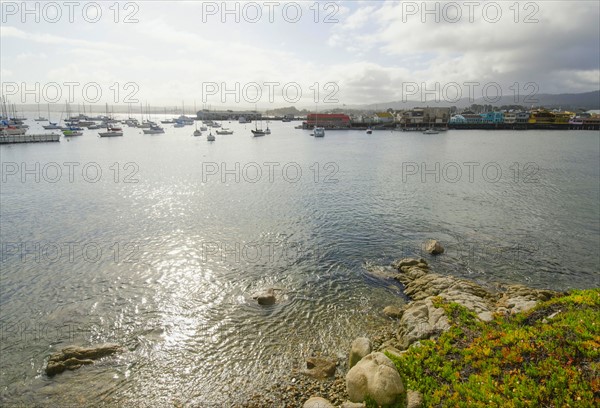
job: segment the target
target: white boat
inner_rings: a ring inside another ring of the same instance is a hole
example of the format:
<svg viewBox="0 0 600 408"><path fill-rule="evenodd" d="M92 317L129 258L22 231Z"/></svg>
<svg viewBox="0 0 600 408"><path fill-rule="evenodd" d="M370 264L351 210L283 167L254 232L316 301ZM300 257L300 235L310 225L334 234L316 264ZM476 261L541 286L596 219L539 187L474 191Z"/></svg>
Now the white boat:
<svg viewBox="0 0 600 408"><path fill-rule="evenodd" d="M369 127L366 131L367 134L372 134L372 129L370 128Z"/></svg>
<svg viewBox="0 0 600 408"><path fill-rule="evenodd" d="M100 137L116 137L123 136L123 130L122 132L121 128L115 128L107 127L107 131L105 132L100 132L98 133Z"/></svg>
<svg viewBox="0 0 600 408"><path fill-rule="evenodd" d="M437 130L430 128L423 132L423 134L438 134L439 132Z"/></svg>
<svg viewBox="0 0 600 408"><path fill-rule="evenodd" d="M324 127L318 127L318 123L317 125L318 119L318 108L316 108L315 111L315 122L313 130L312 136L317 137L324 137L325 135L325 131Z"/></svg>
<svg viewBox="0 0 600 408"><path fill-rule="evenodd" d="M220 135L230 135L234 133L233 131L227 128L222 128L221 130L217 130L216 133Z"/></svg>
<svg viewBox="0 0 600 408"><path fill-rule="evenodd" d="M0 130L3 136L4 136L25 135L26 131L26 129L22 128L17 128L9 126L7 127L1 127Z"/></svg>
<svg viewBox="0 0 600 408"><path fill-rule="evenodd" d="M215 141L216 138L215 137L212 133L209 133L209 135L207 135L207 141Z"/></svg>
<svg viewBox="0 0 600 408"><path fill-rule="evenodd" d="M164 129L161 127L157 125L153 125L148 129L143 129L143 133L146 134L161 134L165 133Z"/></svg>

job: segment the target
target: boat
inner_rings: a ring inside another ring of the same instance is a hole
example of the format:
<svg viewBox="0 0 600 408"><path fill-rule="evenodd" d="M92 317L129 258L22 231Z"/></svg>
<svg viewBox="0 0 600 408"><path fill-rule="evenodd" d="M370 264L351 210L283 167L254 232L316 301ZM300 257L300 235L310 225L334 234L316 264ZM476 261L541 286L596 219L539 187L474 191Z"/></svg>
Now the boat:
<svg viewBox="0 0 600 408"><path fill-rule="evenodd" d="M317 127L315 126L313 130L313 136L316 137L324 137L325 135L325 129L322 127Z"/></svg>
<svg viewBox="0 0 600 408"><path fill-rule="evenodd" d="M251 130L251 133L252 131L254 137L258 137L263 136L267 133L261 128L262 129L258 129L258 121L255 121L255 130ZM261 127L262 125L262 119L261 121Z"/></svg>
<svg viewBox="0 0 600 408"><path fill-rule="evenodd" d="M211 133L210 132L208 136L207 134L207 141L214 141L216 140L215 136Z"/></svg>
<svg viewBox="0 0 600 408"><path fill-rule="evenodd" d="M231 130L227 128L223 128L221 129L216 131L217 134L222 135L230 135L234 133L233 130Z"/></svg>
<svg viewBox="0 0 600 408"><path fill-rule="evenodd" d="M238 119L238 123L243 124L250 123L244 116L240 116Z"/></svg>
<svg viewBox="0 0 600 408"><path fill-rule="evenodd" d="M91 125L87 127L89 131L90 130L94 130L102 128L101 127L100 125L96 124L92 125Z"/></svg>
<svg viewBox="0 0 600 408"><path fill-rule="evenodd" d="M369 127L366 131L367 134L372 134L372 129Z"/></svg>
<svg viewBox="0 0 600 408"><path fill-rule="evenodd" d="M44 125L43 128L46 130L58 130L62 128L61 126L60 126L56 123L49 122L49 124L48 125Z"/></svg>
<svg viewBox="0 0 600 408"><path fill-rule="evenodd" d="M193 132L193 136L198 137L196 136L201 136L202 134L203 133L199 130L197 129Z"/></svg>
<svg viewBox="0 0 600 408"><path fill-rule="evenodd" d="M100 132L98 133L100 137L114 137L123 136L123 133L121 129L119 128L117 128L107 127L107 131L105 132Z"/></svg>
<svg viewBox="0 0 600 408"><path fill-rule="evenodd" d="M45 118L40 115L40 108L39 103L37 104L38 108L38 118L35 118L34 121L38 122L43 121L47 121L49 120Z"/></svg>
<svg viewBox="0 0 600 408"><path fill-rule="evenodd" d="M209 129L205 126L201 126L200 129L200 131L206 131Z"/></svg>
<svg viewBox="0 0 600 408"><path fill-rule="evenodd" d="M312 136L317 137L324 137L325 135L325 131L324 127L318 127L318 123L317 125L318 119L318 108L316 108L315 111L315 124L313 130Z"/></svg>
<svg viewBox="0 0 600 408"><path fill-rule="evenodd" d="M265 134L271 134L271 131L268 126L268 121L267 123L267 128L265 130Z"/></svg>
<svg viewBox="0 0 600 408"><path fill-rule="evenodd" d="M438 134L439 132L437 130L430 128L423 132L423 134Z"/></svg>
<svg viewBox="0 0 600 408"><path fill-rule="evenodd" d="M153 125L148 129L143 129L143 133L146 134L161 134L165 133L164 129L161 127L157 125Z"/></svg>
<svg viewBox="0 0 600 408"><path fill-rule="evenodd" d="M77 136L82 136L83 134L83 132L81 131L68 129L62 131L64 136L66 137Z"/></svg>
<svg viewBox="0 0 600 408"><path fill-rule="evenodd" d="M180 128L185 126L186 125L182 122L176 122L174 125L175 128Z"/></svg>

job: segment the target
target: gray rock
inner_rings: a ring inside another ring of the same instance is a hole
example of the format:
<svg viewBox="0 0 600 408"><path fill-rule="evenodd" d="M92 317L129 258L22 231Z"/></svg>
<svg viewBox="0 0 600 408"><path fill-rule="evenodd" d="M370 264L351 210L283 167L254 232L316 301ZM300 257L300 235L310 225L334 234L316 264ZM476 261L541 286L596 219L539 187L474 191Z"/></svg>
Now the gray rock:
<svg viewBox="0 0 600 408"><path fill-rule="evenodd" d="M320 397L311 397L304 403L303 408L335 408L327 399Z"/></svg>
<svg viewBox="0 0 600 408"><path fill-rule="evenodd" d="M409 390L407 392L407 408L421 408L423 403L423 397L421 393L417 391Z"/></svg>
<svg viewBox="0 0 600 408"><path fill-rule="evenodd" d="M275 289L273 288L269 288L265 290L257 293L253 295L253 299L257 300L258 304L261 305L272 305L276 303Z"/></svg>
<svg viewBox="0 0 600 408"><path fill-rule="evenodd" d="M354 340L352 344L349 359L348 369L350 369L364 357L371 353L372 349L371 343L369 339L364 337L359 337Z"/></svg>
<svg viewBox="0 0 600 408"><path fill-rule="evenodd" d="M63 372L66 370L74 370L86 365L93 364L94 360L113 354L122 350L120 346L116 344L105 344L100 346L87 348L75 346L64 347L60 352L55 353L50 356L45 372L50 377Z"/></svg>
<svg viewBox="0 0 600 408"><path fill-rule="evenodd" d="M383 313L388 317L397 319L401 318L403 313L403 309L399 308L398 307L393 305L389 305L384 308Z"/></svg>
<svg viewBox="0 0 600 408"><path fill-rule="evenodd" d="M342 403L341 408L366 408L365 402L359 403L348 401L344 401L346 402Z"/></svg>
<svg viewBox="0 0 600 408"><path fill-rule="evenodd" d="M373 398L376 403L380 405L390 405L400 401L404 393L404 386L401 378L396 368L390 359L380 352L374 352L360 360L346 375L346 382L347 390L350 401L355 402L363 402L367 396Z"/></svg>
<svg viewBox="0 0 600 408"><path fill-rule="evenodd" d="M322 357L310 357L306 359L307 369L303 370L303 374L304 374L317 379L325 379L334 376L337 364L336 360L326 358Z"/></svg>
<svg viewBox="0 0 600 408"><path fill-rule="evenodd" d="M434 307L432 299L428 298L424 300L412 302L404 312L400 321L400 327L397 336L401 348L406 349L413 343L418 340L425 339L438 335L450 328L448 320L443 309Z"/></svg>
<svg viewBox="0 0 600 408"><path fill-rule="evenodd" d="M432 239L425 241L423 245L425 251L433 255L442 254L444 251L444 247L437 240L433 240Z"/></svg>
<svg viewBox="0 0 600 408"><path fill-rule="evenodd" d="M393 267L399 270L403 267L414 266L419 265L419 264L427 266L427 262L423 259L421 258L418 259L414 258L402 258L404 259L397 260L392 263Z"/></svg>

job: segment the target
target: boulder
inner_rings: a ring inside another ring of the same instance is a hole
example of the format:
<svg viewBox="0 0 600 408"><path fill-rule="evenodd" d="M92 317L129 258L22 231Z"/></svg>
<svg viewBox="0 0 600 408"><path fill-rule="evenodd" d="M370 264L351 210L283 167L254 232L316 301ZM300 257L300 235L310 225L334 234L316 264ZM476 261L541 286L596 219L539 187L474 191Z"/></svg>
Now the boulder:
<svg viewBox="0 0 600 408"><path fill-rule="evenodd" d="M342 403L341 408L366 408L366 406L364 402L360 403L357 403L349 401L344 401L346 402Z"/></svg>
<svg viewBox="0 0 600 408"><path fill-rule="evenodd" d="M258 304L261 305L271 305L275 304L276 301L275 290L274 288L269 288L265 290L254 294L253 299L257 300Z"/></svg>
<svg viewBox="0 0 600 408"><path fill-rule="evenodd" d="M411 390L407 390L407 408L421 408L423 403L423 396L420 392Z"/></svg>
<svg viewBox="0 0 600 408"><path fill-rule="evenodd" d="M391 305L384 307L383 313L388 317L392 318L397 319L401 318L403 311L402 309L397 307L398 306Z"/></svg>
<svg viewBox="0 0 600 408"><path fill-rule="evenodd" d="M443 309L434 307L431 297L423 300L412 302L404 312L400 321L397 337L401 348L406 349L413 343L418 340L425 339L436 336L449 329L450 325Z"/></svg>
<svg viewBox="0 0 600 408"><path fill-rule="evenodd" d="M419 259L411 258L402 258L404 259L397 260L392 263L392 267L396 269L401 270L402 267L406 267L420 265L418 264L423 265L427 267L427 263L424 259L420 258Z"/></svg>
<svg viewBox="0 0 600 408"><path fill-rule="evenodd" d="M304 403L303 408L335 408L327 399L320 397L311 397Z"/></svg>
<svg viewBox="0 0 600 408"><path fill-rule="evenodd" d="M431 239L424 242L423 247L425 251L433 255L441 254L444 252L444 248L441 244L441 243L436 240Z"/></svg>
<svg viewBox="0 0 600 408"><path fill-rule="evenodd" d="M312 377L318 379L325 379L334 376L337 364L336 360L326 358L322 357L310 357L306 359L307 368L303 372L304 374Z"/></svg>
<svg viewBox="0 0 600 408"><path fill-rule="evenodd" d="M364 337L360 337L355 339L352 343L349 359L348 369L350 369L364 357L371 353L372 349L371 343L369 339Z"/></svg>
<svg viewBox="0 0 600 408"><path fill-rule="evenodd" d="M401 378L396 368L390 359L380 352L374 352L360 360L346 375L346 383L349 399L353 402L363 402L368 395L371 398L379 405L390 405L400 401L403 397L405 389Z"/></svg>
<svg viewBox="0 0 600 408"><path fill-rule="evenodd" d="M49 376L53 376L67 370L74 370L79 368L84 365L93 364L94 360L113 354L122 350L118 344L105 344L101 346L86 348L75 346L64 347L60 352L55 353L50 356L46 369L46 374Z"/></svg>

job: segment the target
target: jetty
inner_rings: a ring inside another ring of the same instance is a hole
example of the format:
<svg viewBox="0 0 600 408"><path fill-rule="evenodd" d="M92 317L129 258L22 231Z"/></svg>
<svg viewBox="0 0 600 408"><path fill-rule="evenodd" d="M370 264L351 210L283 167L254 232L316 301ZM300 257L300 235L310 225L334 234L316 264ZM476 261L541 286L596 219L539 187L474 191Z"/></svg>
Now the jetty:
<svg viewBox="0 0 600 408"><path fill-rule="evenodd" d="M10 135L4 134L0 135L0 144L26 143L51 142L60 142L60 134L36 134L14 135Z"/></svg>

